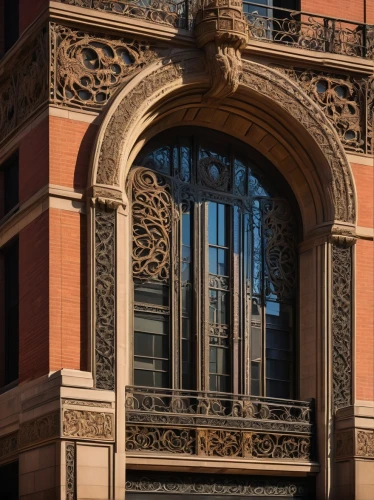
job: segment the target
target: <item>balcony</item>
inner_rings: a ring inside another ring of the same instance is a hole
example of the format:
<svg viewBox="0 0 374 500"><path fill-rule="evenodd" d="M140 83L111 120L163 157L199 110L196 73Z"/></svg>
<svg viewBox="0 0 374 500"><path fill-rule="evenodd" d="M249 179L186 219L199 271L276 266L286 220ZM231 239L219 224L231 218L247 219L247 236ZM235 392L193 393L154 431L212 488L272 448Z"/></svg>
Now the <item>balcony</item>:
<svg viewBox="0 0 374 500"><path fill-rule="evenodd" d="M139 387L126 387L126 449L129 454L157 453L222 459L253 460L273 459L308 463L314 461L315 455L313 448L314 419L312 402L295 401L237 395Z"/></svg>
<svg viewBox="0 0 374 500"><path fill-rule="evenodd" d="M284 45L290 47L298 48L320 52L370 59L374 59L374 26L343 19L328 17L306 12L277 8L243 0L243 10L248 20L249 38L253 40ZM97 10L101 12L145 20L179 29L193 30L193 19L196 12L198 3L194 0L55 0L61 3Z"/></svg>

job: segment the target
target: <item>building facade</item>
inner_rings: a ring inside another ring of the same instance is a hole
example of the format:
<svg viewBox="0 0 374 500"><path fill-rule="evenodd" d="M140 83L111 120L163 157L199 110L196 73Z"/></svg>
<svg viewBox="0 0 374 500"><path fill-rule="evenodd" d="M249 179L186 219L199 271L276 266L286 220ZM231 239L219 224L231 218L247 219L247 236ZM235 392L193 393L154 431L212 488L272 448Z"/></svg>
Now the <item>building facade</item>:
<svg viewBox="0 0 374 500"><path fill-rule="evenodd" d="M374 1L246 0L215 0L200 3L187 0L0 0L0 420L0 499L96 499L159 500L255 498L342 499L374 499Z"/></svg>

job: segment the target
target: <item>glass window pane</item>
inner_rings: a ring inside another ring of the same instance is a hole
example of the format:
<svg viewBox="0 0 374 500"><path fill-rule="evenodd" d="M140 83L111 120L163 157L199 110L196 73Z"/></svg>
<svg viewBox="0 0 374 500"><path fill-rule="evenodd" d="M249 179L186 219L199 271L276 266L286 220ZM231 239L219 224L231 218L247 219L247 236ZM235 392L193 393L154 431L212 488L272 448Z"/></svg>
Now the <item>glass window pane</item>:
<svg viewBox="0 0 374 500"><path fill-rule="evenodd" d="M210 247L209 250L209 272L212 274L218 274L218 261L217 263L218 257L218 249L214 247Z"/></svg>
<svg viewBox="0 0 374 500"><path fill-rule="evenodd" d="M267 348L272 349L291 350L292 347L291 342L291 338L290 333L286 331L276 330L271 329L267 328L266 333L266 342Z"/></svg>
<svg viewBox="0 0 374 500"><path fill-rule="evenodd" d="M134 320L134 328L136 332L146 332L167 335L169 328L168 320L164 316L158 315L146 314L136 313Z"/></svg>
<svg viewBox="0 0 374 500"><path fill-rule="evenodd" d="M236 158L234 164L234 194L236 194L240 196L245 196L246 192L246 177L247 167L241 161Z"/></svg>
<svg viewBox="0 0 374 500"><path fill-rule="evenodd" d="M219 292L218 298L219 300L218 304L219 308L220 316L219 314L220 324L229 324L230 321L229 316L229 301L230 297L229 293L223 292Z"/></svg>
<svg viewBox="0 0 374 500"><path fill-rule="evenodd" d="M151 371L147 371L136 369L135 368L134 375L134 384L140 386L144 386L153 387L154 385L153 372Z"/></svg>
<svg viewBox="0 0 374 500"><path fill-rule="evenodd" d="M228 246L228 239L227 220L227 216L229 212L229 207L225 205L219 203L218 208L218 245L223 246Z"/></svg>
<svg viewBox="0 0 374 500"><path fill-rule="evenodd" d="M228 250L218 249L218 273L216 274L226 276L229 274L228 271Z"/></svg>
<svg viewBox="0 0 374 500"><path fill-rule="evenodd" d="M134 283L134 298L135 302L139 302L144 303L164 306L168 306L169 302L169 287L165 285L154 283Z"/></svg>
<svg viewBox="0 0 374 500"><path fill-rule="evenodd" d="M189 145L190 144L185 144L187 145L181 145L180 148L180 177L183 182L190 182L191 178L191 149ZM185 140L181 140L181 142L186 142L188 143L190 141L187 139L183 139Z"/></svg>
<svg viewBox="0 0 374 500"><path fill-rule="evenodd" d="M290 363L286 361L281 361L268 359L266 366L266 375L268 378L280 380L285 381L289 381L291 373L291 367Z"/></svg>
<svg viewBox="0 0 374 500"><path fill-rule="evenodd" d="M218 323L218 292L214 290L209 290L209 309L210 313L209 315L210 319L210 323Z"/></svg>
<svg viewBox="0 0 374 500"><path fill-rule="evenodd" d="M171 158L171 149L168 145L155 150L147 156L144 162L144 167L151 169L163 174L170 175L171 165L170 156Z"/></svg>
<svg viewBox="0 0 374 500"><path fill-rule="evenodd" d="M182 241L183 245L190 246L191 246L191 218L190 213L183 213L182 216Z"/></svg>
<svg viewBox="0 0 374 500"><path fill-rule="evenodd" d="M135 332L134 347L134 354L142 356L148 356L152 357L154 355L153 348L153 339L154 335L146 333Z"/></svg>
<svg viewBox="0 0 374 500"><path fill-rule="evenodd" d="M208 206L208 240L210 244L216 245L218 244L217 227L217 204L209 201Z"/></svg>
<svg viewBox="0 0 374 500"><path fill-rule="evenodd" d="M285 382L272 380L267 379L266 384L266 393L268 397L279 398L287 399L291 397L291 389L290 384L289 382Z"/></svg>

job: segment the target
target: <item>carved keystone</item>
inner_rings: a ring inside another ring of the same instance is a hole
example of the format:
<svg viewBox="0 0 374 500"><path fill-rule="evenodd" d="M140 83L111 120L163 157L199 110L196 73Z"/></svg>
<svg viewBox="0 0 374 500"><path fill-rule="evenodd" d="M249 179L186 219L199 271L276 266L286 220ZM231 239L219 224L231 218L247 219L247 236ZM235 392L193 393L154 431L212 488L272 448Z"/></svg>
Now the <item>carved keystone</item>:
<svg viewBox="0 0 374 500"><path fill-rule="evenodd" d="M242 11L242 0L206 0L197 12L195 20L195 32L198 48L204 48L207 66L210 75L211 85L206 97L217 99L226 97L232 94L237 90L239 83L239 75L241 71L241 52L248 42L248 25Z"/></svg>

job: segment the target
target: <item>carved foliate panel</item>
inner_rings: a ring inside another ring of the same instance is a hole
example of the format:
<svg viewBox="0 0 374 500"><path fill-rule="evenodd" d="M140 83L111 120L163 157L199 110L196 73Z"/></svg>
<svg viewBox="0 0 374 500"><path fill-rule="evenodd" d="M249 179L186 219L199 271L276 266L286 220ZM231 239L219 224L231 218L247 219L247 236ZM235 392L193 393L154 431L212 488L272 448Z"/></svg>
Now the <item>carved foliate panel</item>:
<svg viewBox="0 0 374 500"><path fill-rule="evenodd" d="M355 441L354 437L354 433L353 429L348 431L338 432L335 439L336 448L335 453L335 458L338 459L346 457L352 457L354 454L354 447Z"/></svg>
<svg viewBox="0 0 374 500"><path fill-rule="evenodd" d="M96 377L96 387L101 389L114 390L115 384L115 284L116 280L115 275L115 241L116 213L114 210L104 211L97 210L95 216L95 292L96 304L95 308L96 316L95 355L96 365L95 369Z"/></svg>
<svg viewBox="0 0 374 500"><path fill-rule="evenodd" d="M192 429L177 429L136 426L127 425L126 428L126 450L130 452L138 451L153 452L161 452L181 454L191 455L195 454L196 444L196 431Z"/></svg>
<svg viewBox="0 0 374 500"><path fill-rule="evenodd" d="M17 432L1 437L0 440L0 460L9 456L17 453L19 444L18 434Z"/></svg>
<svg viewBox="0 0 374 500"><path fill-rule="evenodd" d="M212 495L221 495L240 498L268 498L279 497L285 499L303 499L312 498L313 490L312 486L308 480L293 478L272 478L260 476L246 475L237 476L233 475L215 474L211 475L203 474L172 474L145 472L138 472L129 470L126 476L126 492L132 492L143 493L152 497L152 494L164 494L166 499L169 493L191 495L196 495L198 499L203 495L208 498Z"/></svg>
<svg viewBox="0 0 374 500"><path fill-rule="evenodd" d="M332 355L333 405L335 409L352 404L352 299L352 248L348 246L333 243L332 248L332 347L333 351Z"/></svg>
<svg viewBox="0 0 374 500"><path fill-rule="evenodd" d="M29 50L20 52L9 63L9 67L6 67L4 73L7 77L0 84L0 143L9 134L25 121L29 117L43 104L48 103L48 32L45 27L37 37L28 44Z"/></svg>
<svg viewBox="0 0 374 500"><path fill-rule="evenodd" d="M357 454L361 457L374 458L374 432L365 430L359 430L357 434Z"/></svg>
<svg viewBox="0 0 374 500"><path fill-rule="evenodd" d="M290 78L298 83L302 89L306 92L321 109L326 117L334 127L340 139L346 150L361 153L373 153L373 124L372 120L373 114L373 77L359 78L350 75L336 74L319 71L312 71L300 68L288 68L279 66L275 69L284 73Z"/></svg>
<svg viewBox="0 0 374 500"><path fill-rule="evenodd" d="M106 440L114 440L114 413L109 413L70 409L65 409L63 413L63 436L85 439Z"/></svg>
<svg viewBox="0 0 374 500"><path fill-rule="evenodd" d="M60 436L60 412L55 412L36 419L30 420L25 422L20 425L19 438L20 447L26 446L50 439L55 438Z"/></svg>
<svg viewBox="0 0 374 500"><path fill-rule="evenodd" d="M51 29L52 46L51 75L51 96L52 102L81 108L100 109L105 105L123 82L133 73L155 59L156 55L147 44L134 40L129 40L107 36L100 36L72 29L68 27L52 24Z"/></svg>

